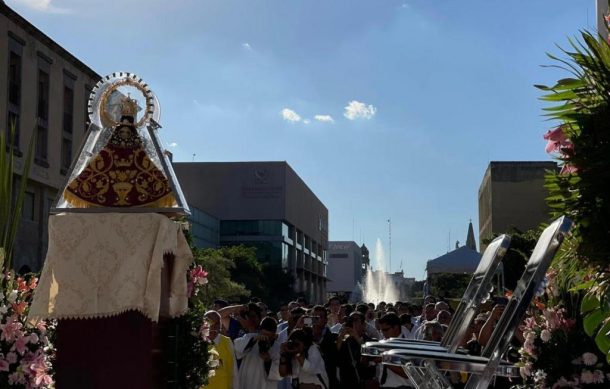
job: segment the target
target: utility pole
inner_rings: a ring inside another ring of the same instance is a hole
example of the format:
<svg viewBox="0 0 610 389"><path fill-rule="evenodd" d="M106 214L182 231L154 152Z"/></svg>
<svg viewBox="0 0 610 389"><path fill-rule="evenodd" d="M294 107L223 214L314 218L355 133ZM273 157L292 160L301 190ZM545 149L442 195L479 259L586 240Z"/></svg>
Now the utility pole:
<svg viewBox="0 0 610 389"><path fill-rule="evenodd" d="M607 0L596 0L596 22L597 32L605 38L609 37L604 17L608 14L609 10L609 5Z"/></svg>
<svg viewBox="0 0 610 389"><path fill-rule="evenodd" d="M391 274L392 257L392 253L391 228L391 218L390 218L386 221L388 221L389 229L389 273Z"/></svg>

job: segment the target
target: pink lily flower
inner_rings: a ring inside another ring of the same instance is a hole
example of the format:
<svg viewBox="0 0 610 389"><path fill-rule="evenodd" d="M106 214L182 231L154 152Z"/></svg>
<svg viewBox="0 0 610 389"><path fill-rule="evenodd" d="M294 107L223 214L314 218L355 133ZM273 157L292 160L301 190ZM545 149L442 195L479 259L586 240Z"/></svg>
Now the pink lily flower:
<svg viewBox="0 0 610 389"><path fill-rule="evenodd" d="M548 141L545 151L548 153L551 153L561 151L562 148L571 148L573 147L571 143L563 131L562 125L553 130L549 130L543 137Z"/></svg>

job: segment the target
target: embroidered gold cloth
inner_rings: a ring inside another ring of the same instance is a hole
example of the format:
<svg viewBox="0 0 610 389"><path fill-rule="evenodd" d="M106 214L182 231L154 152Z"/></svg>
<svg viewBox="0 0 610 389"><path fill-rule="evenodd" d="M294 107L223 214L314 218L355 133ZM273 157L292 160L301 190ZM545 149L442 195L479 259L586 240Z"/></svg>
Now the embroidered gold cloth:
<svg viewBox="0 0 610 389"><path fill-rule="evenodd" d="M163 215L150 213L133 214L129 213L116 213L88 214L62 214L49 216L49 240L47 256L29 314L30 319L55 318L59 319L94 318L117 315L129 310L138 310L156 323L160 314L174 317L183 314L187 309L187 270L193 259L192 254L179 225ZM162 274L164 256L168 253L173 253L169 285L169 301L162 302ZM160 312L164 306L169 312Z"/></svg>
<svg viewBox="0 0 610 389"><path fill-rule="evenodd" d="M142 140L135 127L128 123L117 125L107 144L94 156L81 173L70 182L64 193L64 198L74 206L83 208L94 207L171 207L177 203L167 178L161 170L157 168L147 154L142 144Z"/></svg>

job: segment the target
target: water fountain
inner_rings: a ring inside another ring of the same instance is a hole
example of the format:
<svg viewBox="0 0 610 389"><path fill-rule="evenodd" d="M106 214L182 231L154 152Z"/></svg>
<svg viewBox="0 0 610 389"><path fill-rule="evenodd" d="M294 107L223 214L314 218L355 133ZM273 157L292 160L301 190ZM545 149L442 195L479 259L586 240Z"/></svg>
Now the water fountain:
<svg viewBox="0 0 610 389"><path fill-rule="evenodd" d="M373 271L373 266L369 266L367 270L363 291L363 299L366 303L371 302L376 304L382 301L395 303L399 298L399 294L392 280L385 271L386 267L385 258L383 247L380 239L378 238L376 242L375 251L375 267L377 270Z"/></svg>

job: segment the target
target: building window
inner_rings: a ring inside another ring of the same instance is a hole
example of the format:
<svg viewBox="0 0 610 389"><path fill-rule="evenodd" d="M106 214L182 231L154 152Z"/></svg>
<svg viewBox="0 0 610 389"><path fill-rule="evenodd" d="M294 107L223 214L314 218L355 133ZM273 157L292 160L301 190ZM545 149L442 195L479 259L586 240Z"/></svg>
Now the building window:
<svg viewBox="0 0 610 389"><path fill-rule="evenodd" d="M282 222L278 221L261 220L259 221L253 220L255 221L221 221L221 235L228 236L236 235L239 236L247 235L254 236L282 236Z"/></svg>
<svg viewBox="0 0 610 389"><path fill-rule="evenodd" d="M64 86L63 111L63 131L67 133L71 134L73 129L73 119L74 97L74 93L73 89L69 88L68 86Z"/></svg>
<svg viewBox="0 0 610 389"><path fill-rule="evenodd" d="M348 254L346 253L332 253L331 255L330 253L330 258L348 258Z"/></svg>
<svg viewBox="0 0 610 389"><path fill-rule="evenodd" d="M25 41L9 31L8 50L8 88L7 121L5 130L7 135L7 139L10 139L10 132L14 125L14 133L13 150L17 155L21 155L19 150L20 136L20 115L22 91L22 52Z"/></svg>
<svg viewBox="0 0 610 389"><path fill-rule="evenodd" d="M48 121L49 103L49 85L50 81L48 72L47 72L39 68L38 75L38 95L37 112L38 118L43 120Z"/></svg>
<svg viewBox="0 0 610 389"><path fill-rule="evenodd" d="M72 162L72 140L64 137L62 138L61 161L61 171L60 169L61 174L65 175L70 167Z"/></svg>
<svg viewBox="0 0 610 389"><path fill-rule="evenodd" d="M43 69L39 68L38 73L37 98L37 135L35 153L35 163L48 168L47 156L48 158L48 126L49 104L49 90L50 82L49 73ZM48 65L44 67L48 68Z"/></svg>
<svg viewBox="0 0 610 389"><path fill-rule="evenodd" d="M60 174L65 175L69 169L72 163L73 130L74 120L74 91L76 76L65 68L63 71L63 103L62 110L63 114L62 119L62 140L61 147Z"/></svg>
<svg viewBox="0 0 610 389"><path fill-rule="evenodd" d="M9 103L17 107L20 107L21 99L21 71L22 65L21 56L14 52L10 50L9 57L9 91L8 95Z"/></svg>
<svg viewBox="0 0 610 389"><path fill-rule="evenodd" d="M26 191L24 194L22 213L22 220L33 221L35 220L34 216L35 206L35 194L31 192Z"/></svg>
<svg viewBox="0 0 610 389"><path fill-rule="evenodd" d="M7 141L10 141L10 131L13 125L15 129L13 145L14 150L18 150L19 142L19 129L20 121L19 114L13 111L9 110L7 117L6 137Z"/></svg>

